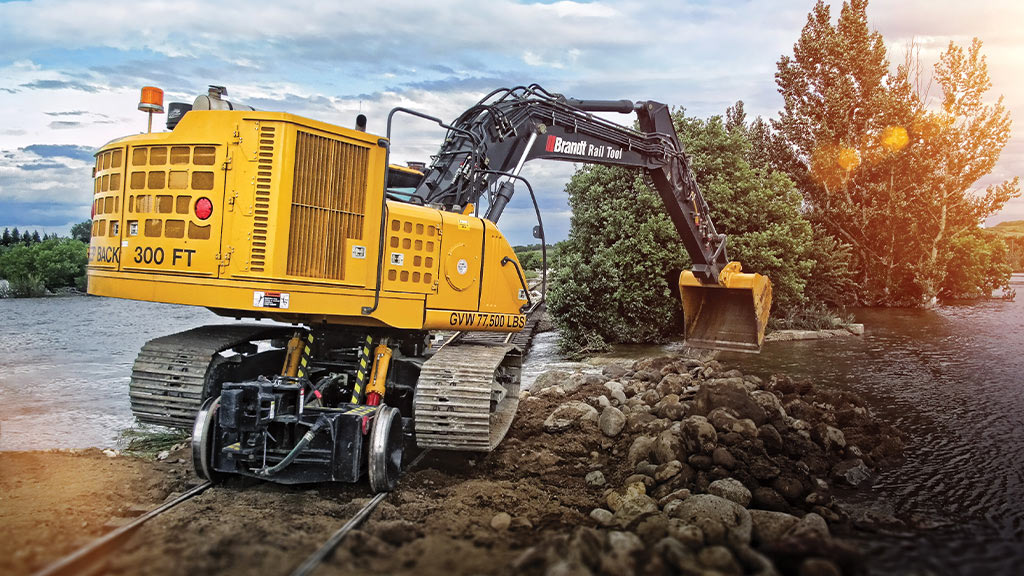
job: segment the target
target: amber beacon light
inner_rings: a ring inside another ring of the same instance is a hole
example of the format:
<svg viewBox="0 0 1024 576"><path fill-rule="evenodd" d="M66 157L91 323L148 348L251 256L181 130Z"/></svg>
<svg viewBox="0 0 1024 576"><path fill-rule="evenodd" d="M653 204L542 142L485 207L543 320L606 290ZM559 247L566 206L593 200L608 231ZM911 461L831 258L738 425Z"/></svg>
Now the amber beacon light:
<svg viewBox="0 0 1024 576"><path fill-rule="evenodd" d="M164 113L163 100L163 92L160 88L149 86L144 86L141 91L140 101L138 105L138 110L148 112L148 123L147 132L152 132L152 115L156 113L160 114Z"/></svg>

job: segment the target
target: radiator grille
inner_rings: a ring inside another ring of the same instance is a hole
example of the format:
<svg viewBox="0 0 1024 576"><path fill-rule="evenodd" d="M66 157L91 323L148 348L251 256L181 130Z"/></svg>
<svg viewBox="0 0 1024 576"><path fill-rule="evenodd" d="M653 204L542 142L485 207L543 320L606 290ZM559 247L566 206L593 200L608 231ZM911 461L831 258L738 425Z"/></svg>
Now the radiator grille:
<svg viewBox="0 0 1024 576"><path fill-rule="evenodd" d="M339 280L344 279L344 268L346 240L361 240L363 235L368 155L366 148L309 133L298 131L297 136L287 272L292 275Z"/></svg>
<svg viewBox="0 0 1024 576"><path fill-rule="evenodd" d="M260 126L258 135L257 172L255 187L253 231L252 235L250 259L250 272L263 272L265 268L270 205L271 187L273 171L276 130L275 126Z"/></svg>

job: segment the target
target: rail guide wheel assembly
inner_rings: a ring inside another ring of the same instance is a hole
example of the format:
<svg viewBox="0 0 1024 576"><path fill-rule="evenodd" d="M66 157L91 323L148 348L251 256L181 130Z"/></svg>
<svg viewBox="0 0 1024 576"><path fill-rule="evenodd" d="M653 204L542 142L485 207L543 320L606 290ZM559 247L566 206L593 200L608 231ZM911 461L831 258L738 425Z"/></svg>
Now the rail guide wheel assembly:
<svg viewBox="0 0 1024 576"><path fill-rule="evenodd" d="M215 483L222 479L224 475L215 471L212 466L212 462L214 446L214 425L220 400L219 396L206 399L196 416L191 443L193 466L197 475L201 478Z"/></svg>
<svg viewBox="0 0 1024 576"><path fill-rule="evenodd" d="M402 428L402 421L400 411L395 407L382 406L374 419L370 435L370 441L368 457L368 475L371 488L375 493L392 491L396 485L401 472L401 467L404 450L404 438Z"/></svg>

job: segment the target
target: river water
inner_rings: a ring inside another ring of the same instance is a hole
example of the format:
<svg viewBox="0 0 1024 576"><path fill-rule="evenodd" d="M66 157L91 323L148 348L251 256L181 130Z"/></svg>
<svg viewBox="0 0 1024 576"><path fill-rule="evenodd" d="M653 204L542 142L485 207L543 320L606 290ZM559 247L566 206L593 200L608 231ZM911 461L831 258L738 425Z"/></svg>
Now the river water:
<svg viewBox="0 0 1024 576"><path fill-rule="evenodd" d="M1024 276L1015 275L1013 284L1020 297L1014 302L998 300L944 305L933 310L867 309L855 313L866 329L864 337L768 344L759 356L723 355L720 359L746 372L767 376L777 372L860 393L874 413L906 433L904 464L878 474L872 487L843 498L850 510L893 516L909 528L861 534L862 545L869 550L871 573L886 574L926 573L945 574L1024 574Z"/></svg>
<svg viewBox="0 0 1024 576"><path fill-rule="evenodd" d="M966 304L947 304L931 310L860 310L855 313L866 328L864 337L767 344L760 355L726 354L719 358L730 366L765 377L779 372L859 393L874 412L906 433L905 462L876 476L871 487L842 497L850 509L895 517L908 527L861 535L861 545L868 549L872 574L1024 574L1024 276L1015 276L1014 284L1021 297L1014 302L991 300ZM203 309L123 300L79 297L0 301L0 451L115 446L120 430L133 425L127 394L131 365L141 345L150 338L224 320ZM569 363L556 355L557 334L539 334L524 369L524 386L548 368L597 370L604 357L589 364ZM627 347L616 351L616 359L678 352L678 343L659 347Z"/></svg>
<svg viewBox="0 0 1024 576"><path fill-rule="evenodd" d="M37 299L0 299L0 450L33 450L57 448L114 447L120 431L134 424L128 398L128 386L132 364L142 345L151 338L225 320L202 308L93 297L56 297Z"/></svg>

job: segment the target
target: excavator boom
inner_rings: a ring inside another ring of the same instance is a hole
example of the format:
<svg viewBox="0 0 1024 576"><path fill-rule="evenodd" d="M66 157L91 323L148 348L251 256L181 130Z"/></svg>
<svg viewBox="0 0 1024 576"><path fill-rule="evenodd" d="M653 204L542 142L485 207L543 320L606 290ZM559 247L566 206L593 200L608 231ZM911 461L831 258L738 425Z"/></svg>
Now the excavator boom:
<svg viewBox="0 0 1024 576"><path fill-rule="evenodd" d="M761 274L743 274L739 262L730 262L726 252L726 236L715 231L709 209L697 185L685 153L674 128L668 105L651 101L569 99L535 85L494 91L451 123L445 143L413 195L426 204L440 204L455 212L487 196L487 219L497 223L513 192L512 182L527 160L542 159L632 167L644 170L658 193L692 261L692 269L681 273L679 283L685 321L684 338L689 346L724 350L759 352L771 305L771 282ZM597 112L636 113L640 130L633 130L593 115Z"/></svg>

